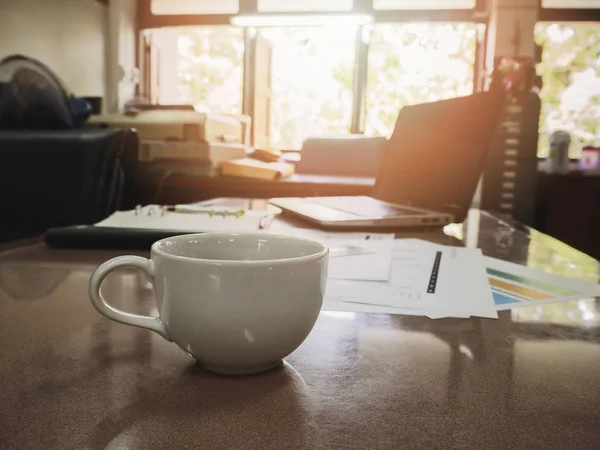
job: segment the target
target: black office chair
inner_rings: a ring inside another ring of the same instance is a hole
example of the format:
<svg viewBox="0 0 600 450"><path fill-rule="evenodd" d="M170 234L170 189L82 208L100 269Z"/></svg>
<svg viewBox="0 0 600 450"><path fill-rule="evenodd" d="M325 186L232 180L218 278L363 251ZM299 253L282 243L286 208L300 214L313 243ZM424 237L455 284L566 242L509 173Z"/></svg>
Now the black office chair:
<svg viewBox="0 0 600 450"><path fill-rule="evenodd" d="M130 130L80 130L58 131L0 131L0 242L39 234L52 227L94 223L108 216L119 207L125 181L121 159L124 152L137 151L137 134Z"/></svg>

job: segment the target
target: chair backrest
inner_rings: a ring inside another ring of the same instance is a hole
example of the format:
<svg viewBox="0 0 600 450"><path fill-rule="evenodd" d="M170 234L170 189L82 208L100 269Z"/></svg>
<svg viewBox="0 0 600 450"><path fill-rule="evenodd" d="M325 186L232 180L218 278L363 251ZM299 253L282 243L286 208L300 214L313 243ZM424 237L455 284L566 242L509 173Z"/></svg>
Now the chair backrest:
<svg viewBox="0 0 600 450"><path fill-rule="evenodd" d="M300 161L296 167L296 173L327 175L338 175L364 177L373 177L377 175L387 139L383 137L365 137L360 134L336 138L312 138L305 141L302 148Z"/></svg>

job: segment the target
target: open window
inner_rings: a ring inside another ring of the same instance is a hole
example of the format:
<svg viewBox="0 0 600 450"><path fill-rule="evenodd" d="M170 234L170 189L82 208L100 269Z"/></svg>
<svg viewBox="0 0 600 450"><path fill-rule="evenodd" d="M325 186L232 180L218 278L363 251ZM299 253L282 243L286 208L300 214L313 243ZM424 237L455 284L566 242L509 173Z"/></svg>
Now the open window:
<svg viewBox="0 0 600 450"><path fill-rule="evenodd" d="M542 61L538 66L538 73L542 76L543 86L540 96L542 103L540 118L540 137L537 156L544 157L548 155L550 134L558 130L567 131L571 136L570 157L581 157L581 150L584 145L593 145L600 146L600 76L596 67L600 58L600 23L579 23L569 22L547 23L537 23L535 31L537 42L543 47Z"/></svg>
<svg viewBox="0 0 600 450"><path fill-rule="evenodd" d="M369 50L366 101L366 110L365 133L369 135L389 136L393 130L399 110L404 106L468 95L473 92L474 84L476 41L477 31L474 23L391 23L389 24L376 24L372 30Z"/></svg>
<svg viewBox="0 0 600 450"><path fill-rule="evenodd" d="M315 136L349 134L350 129L353 95L352 91L355 35L356 26L304 26L300 27L273 27L260 29L259 37L273 42L273 61L270 75L273 81L271 102L272 114L269 126L272 145L278 148L299 149L307 137Z"/></svg>
<svg viewBox="0 0 600 450"><path fill-rule="evenodd" d="M255 146L283 149L300 149L305 138L358 133L373 135L390 135L398 110L404 105L468 94L473 91L477 67L476 54L478 22L485 22L480 0L425 0L418 2L399 0L140 0L139 24L143 37L144 94L154 103L190 103L199 110L230 114L246 114L252 116L252 137Z"/></svg>
<svg viewBox="0 0 600 450"><path fill-rule="evenodd" d="M240 114L242 110L242 84L244 49L243 30L236 27L224 26L199 26L195 27L171 27L146 31L153 49L145 53L151 57L148 65L151 70L150 78L158 78L158 81L150 79L151 93L157 92L150 98L161 104L192 104L197 110L228 114ZM155 63L155 58L159 58L159 64Z"/></svg>

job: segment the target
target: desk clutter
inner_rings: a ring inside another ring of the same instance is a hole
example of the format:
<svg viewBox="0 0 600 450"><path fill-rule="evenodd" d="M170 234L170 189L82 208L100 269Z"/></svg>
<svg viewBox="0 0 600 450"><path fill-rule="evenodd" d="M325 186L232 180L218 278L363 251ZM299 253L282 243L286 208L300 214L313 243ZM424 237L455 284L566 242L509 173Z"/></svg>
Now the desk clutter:
<svg viewBox="0 0 600 450"><path fill-rule="evenodd" d="M432 318L466 318L470 316L497 319L497 311L517 307L600 296L600 285L583 281L557 276L516 264L484 256L479 249L439 245L416 239L395 239L393 234L378 233L328 232L318 230L293 228L276 231L280 234L313 239L327 245L330 250L328 278L323 310L335 311L426 316ZM54 229L46 233L46 244L55 247L78 248L110 248L148 250L155 240L182 234L204 232L253 232L270 233L269 226L278 209L257 210L234 207L214 201L187 205L141 205L130 211L118 211L94 225Z"/></svg>
<svg viewBox="0 0 600 450"><path fill-rule="evenodd" d="M281 161L282 155L280 151L261 149L254 149L246 158L231 160L222 163L221 168L221 174L227 176L236 176L245 177L268 180L287 178L294 174L295 170L295 165L290 163Z"/></svg>
<svg viewBox="0 0 600 450"><path fill-rule="evenodd" d="M240 159L224 162L221 167L221 174L227 176L237 176L269 180L290 177L294 172L294 165L282 162L264 162L250 157L248 158Z"/></svg>
<svg viewBox="0 0 600 450"><path fill-rule="evenodd" d="M379 237L384 245L378 259L388 262L387 278L374 281L366 270L365 275L337 277L329 278L323 309L336 311L426 316L434 319L451 317L460 318L476 317L498 318L497 311L546 303L565 301L600 296L600 285L579 280L554 275L516 264L484 256L479 249L443 246L416 239L393 239L393 235ZM351 264L363 267L373 263L363 257L361 261L355 259ZM373 249L372 240L363 241L363 246ZM326 242L331 246L334 241ZM335 261L334 252L331 261Z"/></svg>
<svg viewBox="0 0 600 450"><path fill-rule="evenodd" d="M266 180L289 177L294 173L294 165L279 161L282 152L260 149L253 149L249 144L250 117L246 116L234 116L200 113L193 110L157 110L139 111L133 114L113 114L92 116L85 126L89 128L136 128L139 137L138 162L168 171L196 176L216 176L221 175L254 178Z"/></svg>
<svg viewBox="0 0 600 450"><path fill-rule="evenodd" d="M259 231L262 227L263 220L266 216L266 211L249 210L219 206L211 206L207 207L191 205L176 205L172 206L158 205L148 205L144 206L138 205L134 210L126 211L117 211L94 226L98 228L127 228L180 230L187 233L221 231L242 231L246 232Z"/></svg>
<svg viewBox="0 0 600 450"><path fill-rule="evenodd" d="M47 245L57 248L97 249L112 249L148 251L154 242L169 237L191 233L225 231L248 232L265 232L273 215L272 211L245 209L218 205L190 204L192 205L138 205L134 210L118 211L101 221L95 224L53 228L46 231L44 238Z"/></svg>

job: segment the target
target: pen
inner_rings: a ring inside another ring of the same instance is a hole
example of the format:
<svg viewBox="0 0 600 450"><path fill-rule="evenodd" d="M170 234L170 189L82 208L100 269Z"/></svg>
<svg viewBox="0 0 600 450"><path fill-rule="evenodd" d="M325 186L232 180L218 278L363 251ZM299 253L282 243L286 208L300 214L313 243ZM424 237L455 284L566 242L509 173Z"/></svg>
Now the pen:
<svg viewBox="0 0 600 450"><path fill-rule="evenodd" d="M203 214L207 214L210 216L216 215L229 216L235 216L237 217L242 216L246 213L243 209L235 210L221 210L207 207L203 207L188 205L166 205L161 207L163 211L172 212L182 213Z"/></svg>

